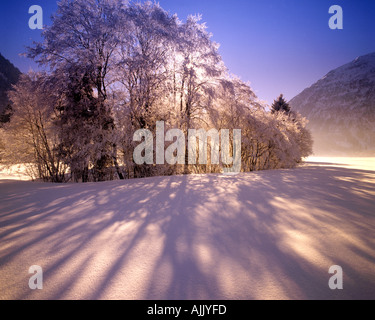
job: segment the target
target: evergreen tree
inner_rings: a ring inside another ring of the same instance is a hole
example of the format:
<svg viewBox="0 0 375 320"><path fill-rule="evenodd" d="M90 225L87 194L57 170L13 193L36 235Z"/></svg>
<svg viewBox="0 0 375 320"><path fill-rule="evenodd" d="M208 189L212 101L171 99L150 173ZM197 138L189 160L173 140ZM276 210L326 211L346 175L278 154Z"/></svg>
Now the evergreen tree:
<svg viewBox="0 0 375 320"><path fill-rule="evenodd" d="M290 106L289 105L286 101L283 96L283 94L282 94L276 99L278 100L274 100L274 102L271 107L272 109L271 108L272 113L279 112L281 111L287 113L285 114L289 114L291 110Z"/></svg>
<svg viewBox="0 0 375 320"><path fill-rule="evenodd" d="M10 122L10 120L12 113L12 108L10 104L9 103L1 113L0 111L0 126L1 128L3 124L6 123Z"/></svg>

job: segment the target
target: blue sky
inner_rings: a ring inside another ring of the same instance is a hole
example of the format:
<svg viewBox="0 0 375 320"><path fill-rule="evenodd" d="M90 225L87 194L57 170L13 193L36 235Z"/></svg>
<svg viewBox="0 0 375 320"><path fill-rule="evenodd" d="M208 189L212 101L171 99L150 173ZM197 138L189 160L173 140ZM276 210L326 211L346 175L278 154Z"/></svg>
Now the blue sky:
<svg viewBox="0 0 375 320"><path fill-rule="evenodd" d="M253 89L260 98L270 103L282 92L289 100L333 69L353 60L358 56L375 51L375 1L371 0L233 0L160 0L159 2L163 8L171 13L177 13L180 19L185 20L188 15L200 13L213 36L213 40L221 44L220 51L225 63L232 73L238 75L242 80L250 82ZM44 24L50 24L49 16L58 8L55 0L7 0L0 3L1 18L0 23L0 52L24 72L37 67L33 62L19 56L33 40L40 40L40 30L29 30L28 23L29 17L28 10L31 5L40 5L44 12ZM328 26L330 15L328 11L330 6L335 4L342 6L344 19L344 30L331 30Z"/></svg>

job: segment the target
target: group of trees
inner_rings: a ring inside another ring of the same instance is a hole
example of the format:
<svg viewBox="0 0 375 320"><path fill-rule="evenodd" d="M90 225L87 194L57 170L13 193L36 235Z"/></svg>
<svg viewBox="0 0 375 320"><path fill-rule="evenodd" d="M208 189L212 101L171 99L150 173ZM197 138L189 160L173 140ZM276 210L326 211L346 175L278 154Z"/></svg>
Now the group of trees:
<svg viewBox="0 0 375 320"><path fill-rule="evenodd" d="M250 87L239 79L229 74L218 52L218 45L213 42L199 16L189 16L185 22L165 11L156 3L126 3L114 0L61 0L51 26L46 27L43 32L43 41L28 49L27 55L39 63L45 71L23 75L9 95L12 105L12 120L3 127L1 135L2 145L1 158L3 162L29 164L35 178L58 182L70 180L83 182L191 172L220 172L220 165L193 165L184 167L165 165L135 165L133 158L133 152L136 145L132 138L137 129L148 129L153 132L157 121L164 121L167 128L178 128L187 133L190 128L242 129L242 170L247 171L287 167L293 167L311 152L311 137L305 126L305 119L286 108L279 108L269 113L259 102Z"/></svg>

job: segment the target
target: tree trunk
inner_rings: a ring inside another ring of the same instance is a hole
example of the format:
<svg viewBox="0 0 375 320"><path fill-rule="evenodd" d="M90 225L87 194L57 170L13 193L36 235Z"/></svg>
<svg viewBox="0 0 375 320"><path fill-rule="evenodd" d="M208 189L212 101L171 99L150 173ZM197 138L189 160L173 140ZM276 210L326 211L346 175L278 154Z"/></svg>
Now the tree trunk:
<svg viewBox="0 0 375 320"><path fill-rule="evenodd" d="M124 180L124 176L121 171L120 167L117 160L117 147L115 143L113 146L114 150L113 155L113 160L116 171L120 180Z"/></svg>

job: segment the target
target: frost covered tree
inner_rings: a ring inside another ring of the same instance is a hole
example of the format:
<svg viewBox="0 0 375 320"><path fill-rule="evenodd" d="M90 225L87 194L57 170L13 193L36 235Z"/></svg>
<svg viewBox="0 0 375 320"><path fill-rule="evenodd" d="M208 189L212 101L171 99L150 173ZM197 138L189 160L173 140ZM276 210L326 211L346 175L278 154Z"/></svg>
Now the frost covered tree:
<svg viewBox="0 0 375 320"><path fill-rule="evenodd" d="M121 19L124 31L116 53L117 60L116 65L116 74L115 78L117 86L116 100L115 105L116 122L121 129L120 133L123 161L129 176L131 170L135 176L143 176L152 175L156 168L145 165L141 166L135 165L130 149L134 149L133 134L137 129L147 129L154 130L156 121L162 120L167 121L173 113L172 107L169 103L168 99L170 92L169 81L171 77L170 62L173 58L173 50L176 41L178 24L179 22L176 16L172 16L155 3L146 2L144 3L129 3L123 13Z"/></svg>
<svg viewBox="0 0 375 320"><path fill-rule="evenodd" d="M162 111L159 105L163 103L162 99L168 90L166 83L169 76L168 65L174 40L177 34L177 20L176 16L171 16L157 4L149 2L143 4L137 3L130 3L125 10L122 19L126 34L122 39L118 52L119 58L117 62L118 70L118 80L123 86L123 98L126 106L130 109L133 123L136 127L145 128L155 125L154 117L155 113Z"/></svg>
<svg viewBox="0 0 375 320"><path fill-rule="evenodd" d="M58 135L53 124L54 118L56 117L55 108L59 103L58 96L53 92L49 90L48 81L48 76L41 74L30 73L26 75L22 75L20 80L9 94L9 97L12 103L12 114L11 121L4 125L3 135L4 143L9 149L2 157L2 161L10 164L21 163L26 164L29 173L32 177L54 182L64 182L67 168L56 150L59 140Z"/></svg>
<svg viewBox="0 0 375 320"><path fill-rule="evenodd" d="M220 79L226 71L224 64L218 51L219 46L211 40L211 34L207 32L206 24L200 23L201 15L188 17L186 22L179 25L179 35L176 42L173 75L173 100L178 116L178 127L185 131L185 136L188 137L188 130L196 127L210 129L207 126L209 120L207 115L212 108L216 108L215 101L215 95ZM185 162L188 163L188 145L186 141ZM189 174L189 168L185 165L184 172Z"/></svg>
<svg viewBox="0 0 375 320"><path fill-rule="evenodd" d="M197 126L205 121L203 113L212 105L215 83L222 72L224 67L218 52L218 46L212 42L204 24L199 23L200 17L189 16L185 23L180 22L175 15L172 16L155 3L147 2L143 4L130 4L125 11L124 22L127 26L128 34L124 37L119 52L118 79L124 88L118 96L122 96L121 111L122 115L130 117L127 121L135 130L141 128L154 129L156 121L162 120L166 121L169 128L177 127L183 129L186 133L193 123ZM124 149L131 147L130 137L124 137ZM129 159L125 159L125 163L130 163ZM170 172L170 168L163 168Z"/></svg>
<svg viewBox="0 0 375 320"><path fill-rule="evenodd" d="M72 168L72 174L83 181L87 181L89 166L93 167L92 173L94 180L104 180L107 169L114 161L117 169L116 150L117 146L111 143L110 131L114 129L111 111L107 105L108 91L112 81L110 75L115 64L112 58L119 42L119 36L121 32L119 27L120 15L123 9L122 1L100 0L63 0L58 3L58 9L52 18L52 25L44 30L42 35L44 39L44 43L36 43L34 47L28 49L28 56L35 59L40 64L51 69L53 77L60 81L61 95L65 98L60 110L59 124L62 128L61 143L59 149L61 154ZM119 177L122 178L122 173L118 172Z"/></svg>
<svg viewBox="0 0 375 320"><path fill-rule="evenodd" d="M217 127L241 128L242 132L242 170L246 172L258 170L284 168L291 168L297 165L303 157L310 155L312 150L312 141L310 133L306 128L306 120L296 113L274 112L267 112L264 106L260 103L249 85L234 77L225 77L216 91L218 96L216 103L219 107L211 112L211 118Z"/></svg>
<svg viewBox="0 0 375 320"><path fill-rule="evenodd" d="M180 26L180 37L178 45L178 54L180 58L176 76L177 80L177 89L180 96L179 101L181 116L187 129L191 127L193 119L201 119L201 114L208 111L207 109L214 97L215 89L218 85L218 81L225 71L225 67L218 52L218 45L211 40L211 35L207 32L205 23L200 23L201 16L189 16L186 22Z"/></svg>

